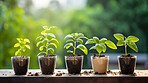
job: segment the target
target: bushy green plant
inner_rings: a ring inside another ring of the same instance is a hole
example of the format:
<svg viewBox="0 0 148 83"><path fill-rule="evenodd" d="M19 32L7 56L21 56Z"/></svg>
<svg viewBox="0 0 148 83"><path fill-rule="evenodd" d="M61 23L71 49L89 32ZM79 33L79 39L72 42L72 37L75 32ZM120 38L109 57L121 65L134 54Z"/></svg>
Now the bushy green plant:
<svg viewBox="0 0 148 83"><path fill-rule="evenodd" d="M126 37L122 34L118 33L119 34L114 34L114 37L118 40L117 45L118 46L124 46L125 48L125 55L127 55L127 46L128 46L135 51L138 52L138 49L136 44L134 43L139 41L139 39L138 38L134 36L130 36Z"/></svg>
<svg viewBox="0 0 148 83"><path fill-rule="evenodd" d="M39 40L36 45L36 46L40 48L39 49L41 52L39 52L37 56L43 54L47 55L46 56L50 54L54 54L54 48L57 48L57 44L59 43L57 39L56 40L56 36L52 33L51 34L50 30L57 27L54 26L48 27L47 26L43 26L44 31L41 32L41 36L37 37L36 40ZM40 47L38 46L40 45Z"/></svg>
<svg viewBox="0 0 148 83"><path fill-rule="evenodd" d="M28 49L30 49L30 46L26 43L30 43L30 40L25 38L26 39L20 38L16 38L18 41L19 42L15 44L14 47L19 47L19 49L15 52L15 56L19 55L23 56L22 53L26 51L26 47Z"/></svg>
<svg viewBox="0 0 148 83"><path fill-rule="evenodd" d="M85 44L91 44L95 43L96 44L89 49L90 50L95 49L99 54L100 57L100 53L103 52L101 51L106 52L106 44L109 48L113 49L117 49L116 45L111 41L106 39L107 38L103 38L99 40L99 38L97 37L93 37L93 39L88 39Z"/></svg>
<svg viewBox="0 0 148 83"><path fill-rule="evenodd" d="M73 47L73 51L71 50L66 51L69 53L73 53L71 54L76 55L76 49L80 49L82 51L87 55L88 53L87 49L83 44L83 39L82 41L83 37L85 39L89 39L83 35L85 34L79 33L71 33L73 34L69 34L63 39L67 39L66 43L67 43L64 47L64 48L69 49L71 47Z"/></svg>

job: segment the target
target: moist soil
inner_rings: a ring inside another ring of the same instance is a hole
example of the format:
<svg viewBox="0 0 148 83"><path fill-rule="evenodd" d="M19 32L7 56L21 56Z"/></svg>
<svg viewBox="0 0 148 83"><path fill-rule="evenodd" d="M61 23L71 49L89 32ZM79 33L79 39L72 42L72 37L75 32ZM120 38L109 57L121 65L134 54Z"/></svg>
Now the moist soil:
<svg viewBox="0 0 148 83"><path fill-rule="evenodd" d="M29 61L29 57L22 56L24 57L13 57L12 60L13 68L16 76L17 75L26 75L28 68Z"/></svg>
<svg viewBox="0 0 148 83"><path fill-rule="evenodd" d="M70 57L66 59L67 69L68 67L68 72L71 74L80 74L81 71L83 58L81 57L76 57L79 56L83 56L81 55L70 55L66 57Z"/></svg>
<svg viewBox="0 0 148 83"><path fill-rule="evenodd" d="M98 55L94 54L93 57L105 57L105 55Z"/></svg>
<svg viewBox="0 0 148 83"><path fill-rule="evenodd" d="M120 66L121 74L133 74L134 72L135 67L136 63L136 59L133 55L129 54L127 55L121 55L119 58L119 62Z"/></svg>
<svg viewBox="0 0 148 83"><path fill-rule="evenodd" d="M39 60L42 73L43 74L48 75L49 74L53 74L54 72L55 67L56 63L56 57L53 57L57 55L47 55L49 56L40 57ZM52 57L54 58L51 58Z"/></svg>

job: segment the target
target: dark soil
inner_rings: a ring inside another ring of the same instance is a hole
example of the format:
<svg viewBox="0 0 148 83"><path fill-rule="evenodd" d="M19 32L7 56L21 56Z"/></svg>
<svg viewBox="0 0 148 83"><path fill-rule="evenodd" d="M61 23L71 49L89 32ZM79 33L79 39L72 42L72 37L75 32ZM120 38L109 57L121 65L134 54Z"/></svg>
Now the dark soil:
<svg viewBox="0 0 148 83"><path fill-rule="evenodd" d="M29 57L23 57L25 56L21 57L13 57L12 60L13 68L16 76L17 75L26 75L28 69L29 61Z"/></svg>
<svg viewBox="0 0 148 83"><path fill-rule="evenodd" d="M67 57L70 57L66 59L67 68L69 73L72 74L79 74L81 71L83 58L81 57L76 57L79 56L83 56L81 55L71 55Z"/></svg>
<svg viewBox="0 0 148 83"><path fill-rule="evenodd" d="M48 75L49 74L53 74L54 72L55 67L56 63L56 57L53 57L57 55L47 55L49 56L40 57L39 60L42 73L43 74Z"/></svg>
<svg viewBox="0 0 148 83"><path fill-rule="evenodd" d="M94 54L93 57L105 57L105 55L98 55Z"/></svg>
<svg viewBox="0 0 148 83"><path fill-rule="evenodd" d="M134 56L128 53L128 55L122 55L119 57L134 57Z"/></svg>
<svg viewBox="0 0 148 83"><path fill-rule="evenodd" d="M119 58L119 62L120 66L121 74L133 74L134 72L136 62L136 58L132 55L128 54L129 55L121 55Z"/></svg>

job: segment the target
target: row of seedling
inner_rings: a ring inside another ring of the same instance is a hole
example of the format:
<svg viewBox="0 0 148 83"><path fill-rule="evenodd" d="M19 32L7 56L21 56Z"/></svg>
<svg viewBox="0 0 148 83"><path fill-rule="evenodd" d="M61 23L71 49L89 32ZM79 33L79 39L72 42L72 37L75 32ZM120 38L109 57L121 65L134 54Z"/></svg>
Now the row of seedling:
<svg viewBox="0 0 148 83"><path fill-rule="evenodd" d="M85 55L89 54L88 53L88 51L85 45L92 44L92 47L88 49L91 50L95 50L99 53L91 56L92 67L94 72L102 74L107 72L109 60L109 56L101 55L102 52L106 52L107 47L111 48L112 49L117 49L117 46L123 46L125 47L125 54L118 56L119 62L118 61L120 72L123 74L133 74L136 64L136 56L130 55L132 54L127 53L127 46L128 46L135 51L138 52L138 49L135 43L136 42L140 40L138 38L134 36L130 36L126 37L123 35L118 33L113 35L118 41L116 46L113 42L105 38L100 39L97 37L93 37L92 39L88 39L84 34L80 33L71 33L73 34L69 34L64 38L66 41L66 45L63 47L68 50L66 51L69 53L71 53L71 55L65 56L65 60L67 69L68 69L68 73L73 74L79 74L81 71L83 63L83 55L80 55L82 54L76 52L78 49L84 52ZM39 63L42 74L48 75L49 74L53 74L55 69L57 56L54 53L54 49L57 48L57 44L59 44L58 40L57 40L55 35L52 32L51 34L51 29L54 29L55 27L56 26L46 27L48 26L43 26L44 30L41 32L41 36L37 37L36 40L38 41L36 45L38 47L39 47L40 52L38 54ZM24 56L23 57L23 52L27 51L26 50L26 49L30 49L30 46L27 44L30 43L29 39L27 39L17 38L18 42L13 46L19 48L15 53L16 56L15 56L11 58L12 60L13 68L16 75L24 75L27 73L30 59L30 57ZM83 41L86 40L86 42Z"/></svg>

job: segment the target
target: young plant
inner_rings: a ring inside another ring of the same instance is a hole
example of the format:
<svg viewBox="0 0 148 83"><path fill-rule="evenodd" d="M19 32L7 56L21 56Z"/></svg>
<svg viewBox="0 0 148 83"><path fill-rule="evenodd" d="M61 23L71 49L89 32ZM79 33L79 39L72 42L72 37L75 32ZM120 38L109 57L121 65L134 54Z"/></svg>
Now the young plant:
<svg viewBox="0 0 148 83"><path fill-rule="evenodd" d="M65 42L67 43L64 47L64 48L69 49L71 47L73 47L73 51L69 50L66 52L71 53L74 55L76 55L76 49L80 49L82 51L87 55L88 53L87 49L83 44L83 39L82 41L83 37L85 39L89 39L83 35L85 34L79 33L71 33L73 34L69 34L63 39L69 39Z"/></svg>
<svg viewBox="0 0 148 83"><path fill-rule="evenodd" d="M106 44L109 48L113 49L117 49L116 45L111 41L106 39L107 38L102 38L100 41L98 37L93 37L93 39L88 39L86 43L84 44L91 44L95 43L96 44L89 49L90 50L95 49L99 54L100 57L100 53L103 52L101 51L106 52Z"/></svg>
<svg viewBox="0 0 148 83"><path fill-rule="evenodd" d="M22 56L24 56L21 54L27 50L25 49L30 49L30 46L26 44L31 42L28 40L30 39L17 38L16 38L18 41L19 42L15 44L14 47L19 47L19 49L15 52L15 56L19 55L18 54Z"/></svg>
<svg viewBox="0 0 148 83"><path fill-rule="evenodd" d="M54 48L57 48L57 44L59 43L57 39L56 40L56 36L52 33L51 34L50 30L57 27L54 26L48 27L47 26L43 26L43 30L44 29L41 33L41 36L40 36L35 39L39 41L37 42L36 46L40 48L38 49L42 52L39 52L37 56L43 54L47 55L46 56L50 54L54 54ZM41 45L40 47L38 46Z"/></svg>
<svg viewBox="0 0 148 83"><path fill-rule="evenodd" d="M138 49L135 43L136 42L140 41L139 40L137 37L133 36L128 36L127 39L124 35L117 33L119 34L114 34L114 37L118 40L117 45L118 46L124 46L125 48L125 55L127 55L127 46L128 46L135 51L138 52Z"/></svg>

